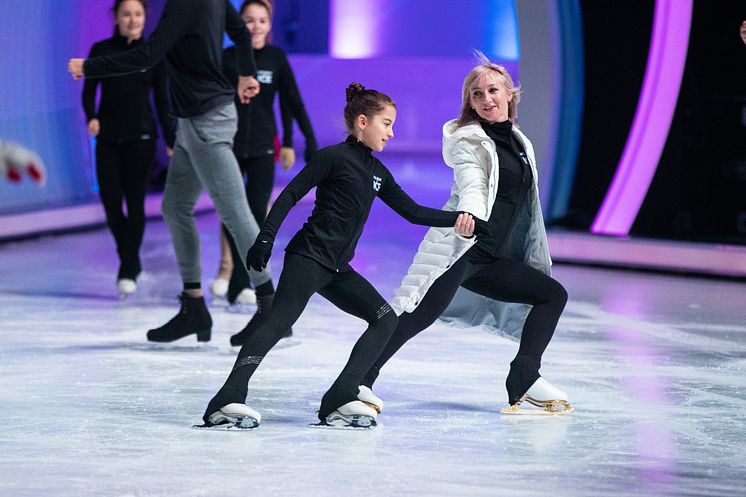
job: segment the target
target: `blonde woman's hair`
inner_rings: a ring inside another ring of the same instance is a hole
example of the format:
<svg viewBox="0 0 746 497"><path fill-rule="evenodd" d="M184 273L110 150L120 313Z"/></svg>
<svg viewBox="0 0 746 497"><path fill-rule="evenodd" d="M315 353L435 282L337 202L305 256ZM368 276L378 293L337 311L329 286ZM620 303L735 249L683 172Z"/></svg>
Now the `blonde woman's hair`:
<svg viewBox="0 0 746 497"><path fill-rule="evenodd" d="M491 61L480 51L474 49L474 54L478 63L467 75L464 80L462 88L462 105L460 114L454 126L454 129L464 126L479 119L478 115L471 105L470 97L473 89L479 79L486 74L491 74L495 75L505 88L512 96L512 98L508 105L508 119L513 123L517 117L517 107L520 100L521 91L520 86L516 86L507 70L502 66Z"/></svg>

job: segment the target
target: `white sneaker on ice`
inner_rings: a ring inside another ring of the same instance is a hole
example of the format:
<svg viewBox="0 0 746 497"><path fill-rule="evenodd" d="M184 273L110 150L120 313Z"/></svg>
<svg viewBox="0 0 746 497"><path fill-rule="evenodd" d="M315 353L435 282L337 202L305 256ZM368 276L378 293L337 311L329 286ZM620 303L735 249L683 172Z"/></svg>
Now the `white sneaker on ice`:
<svg viewBox="0 0 746 497"><path fill-rule="evenodd" d="M122 295L128 295L133 294L137 290L137 286L136 282L132 279L123 278L118 280L117 283L118 292Z"/></svg>
<svg viewBox="0 0 746 497"><path fill-rule="evenodd" d="M208 420L211 425L216 426L227 425L227 427L233 427L242 429L255 428L261 423L261 414L257 411L244 404L238 403L231 403L223 407L209 416Z"/></svg>
<svg viewBox="0 0 746 497"><path fill-rule="evenodd" d="M382 412L383 405L383 401L373 393L369 387L362 385L359 386L359 391L357 396L360 401L372 408L379 414Z"/></svg>
<svg viewBox="0 0 746 497"><path fill-rule="evenodd" d="M236 298L235 303L245 305L253 305L257 303L256 295L254 290L250 288L244 288L239 294Z"/></svg>
<svg viewBox="0 0 746 497"><path fill-rule="evenodd" d="M222 298L226 296L228 291L229 283L228 279L221 278L217 278L212 281L210 289L213 296Z"/></svg>
<svg viewBox="0 0 746 497"><path fill-rule="evenodd" d="M573 407L569 403L569 397L567 393L555 387L543 378L539 377L536 381L516 404L502 409L500 412L504 414L564 414L574 411ZM524 409L519 406L524 401L542 409Z"/></svg>
<svg viewBox="0 0 746 497"><path fill-rule="evenodd" d="M376 426L376 421L377 413L375 409L358 400L349 402L343 405L326 417L326 423L333 426L363 428L367 428Z"/></svg>

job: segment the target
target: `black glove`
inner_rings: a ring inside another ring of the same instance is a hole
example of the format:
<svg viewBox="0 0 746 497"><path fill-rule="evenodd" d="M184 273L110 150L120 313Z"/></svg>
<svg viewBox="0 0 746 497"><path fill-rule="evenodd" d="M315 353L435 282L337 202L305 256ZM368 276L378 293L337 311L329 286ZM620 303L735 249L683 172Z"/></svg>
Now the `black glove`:
<svg viewBox="0 0 746 497"><path fill-rule="evenodd" d="M315 140L306 140L306 146L304 156L305 163L309 163L318 151L318 146Z"/></svg>
<svg viewBox="0 0 746 497"><path fill-rule="evenodd" d="M273 240L269 237L260 233L252 246L247 252L246 261L247 267L260 272L266 267L271 255L273 244Z"/></svg>

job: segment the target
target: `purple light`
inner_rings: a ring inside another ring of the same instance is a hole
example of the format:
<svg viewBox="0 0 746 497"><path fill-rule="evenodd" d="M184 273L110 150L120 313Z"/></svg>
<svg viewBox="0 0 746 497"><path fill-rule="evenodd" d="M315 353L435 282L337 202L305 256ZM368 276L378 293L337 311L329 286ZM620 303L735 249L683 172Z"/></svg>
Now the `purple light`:
<svg viewBox="0 0 746 497"><path fill-rule="evenodd" d="M378 54L378 39L379 25L387 0L332 0L330 4L330 29L329 50L331 57L344 59L355 58L369 58Z"/></svg>
<svg viewBox="0 0 746 497"><path fill-rule="evenodd" d="M614 178L591 228L591 233L626 236L631 228L650 185L667 138L678 96L687 52L692 10L692 0L656 0L652 36L647 65L641 93L632 127Z"/></svg>

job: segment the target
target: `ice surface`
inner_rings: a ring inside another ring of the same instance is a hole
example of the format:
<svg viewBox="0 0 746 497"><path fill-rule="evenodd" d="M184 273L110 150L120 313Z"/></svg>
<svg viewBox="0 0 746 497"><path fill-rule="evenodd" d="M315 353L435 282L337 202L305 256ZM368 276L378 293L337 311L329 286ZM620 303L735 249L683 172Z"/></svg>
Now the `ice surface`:
<svg viewBox="0 0 746 497"><path fill-rule="evenodd" d="M386 496L620 496L624 495L743 496L746 479L746 304L746 284L734 282L555 265L555 276L567 286L571 300L543 360L542 376L569 393L576 412L565 416L532 418L502 416L497 412L507 402L503 381L518 344L481 330L435 325L411 342L384 369L374 391L387 402L377 429L360 431L311 429L320 398L345 362L364 325L316 296L288 338L267 356L251 384L248 403L264 415L261 427L245 432L217 432L191 429L231 368L236 352L227 341L250 317L211 303L215 323L212 342L199 347L194 336L166 346L146 343L145 330L163 324L177 309L180 286L168 232L162 222L152 220L147 228L139 293L121 302L116 296L113 242L106 229L0 245L0 396L4 417L0 434L0 495L4 496L336 496L348 494ZM424 229L410 227L378 202L353 264L389 299L406 269ZM205 288L217 267L217 217L209 215L198 218L202 232ZM303 204L283 228L278 245L282 248L309 211ZM278 276L283 252L278 248L273 257Z"/></svg>

